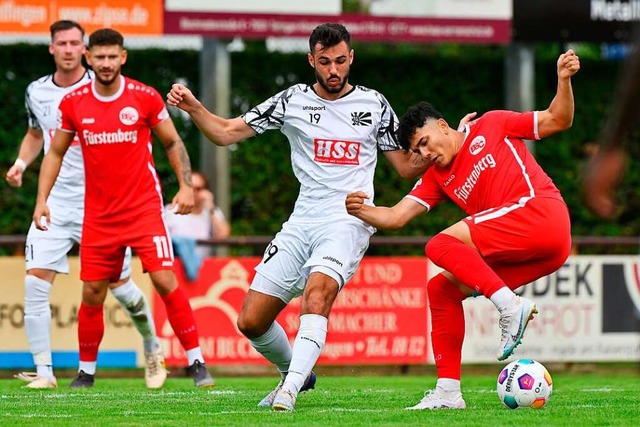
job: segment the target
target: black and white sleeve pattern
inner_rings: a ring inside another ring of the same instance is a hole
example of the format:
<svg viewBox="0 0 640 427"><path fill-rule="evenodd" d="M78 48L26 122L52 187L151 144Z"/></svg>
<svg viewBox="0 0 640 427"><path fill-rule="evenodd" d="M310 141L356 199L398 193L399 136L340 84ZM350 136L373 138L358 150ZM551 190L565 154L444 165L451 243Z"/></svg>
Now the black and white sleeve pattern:
<svg viewBox="0 0 640 427"><path fill-rule="evenodd" d="M283 125L287 106L293 94L301 89L303 85L294 85L285 90L281 91L242 115L243 119L258 135L270 129L280 129Z"/></svg>
<svg viewBox="0 0 640 427"><path fill-rule="evenodd" d="M381 115L380 126L378 130L378 146L383 151L393 151L402 149L397 140L396 133L398 125L398 119L393 109L388 101L382 94L375 92L380 103Z"/></svg>

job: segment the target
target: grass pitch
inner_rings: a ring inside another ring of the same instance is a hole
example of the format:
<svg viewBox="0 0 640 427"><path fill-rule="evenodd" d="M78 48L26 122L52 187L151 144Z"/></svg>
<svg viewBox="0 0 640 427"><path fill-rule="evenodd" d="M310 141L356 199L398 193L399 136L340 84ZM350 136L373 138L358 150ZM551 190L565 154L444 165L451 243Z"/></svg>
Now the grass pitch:
<svg viewBox="0 0 640 427"><path fill-rule="evenodd" d="M638 425L640 410L640 376L626 372L554 374L554 389L550 403L543 409L509 410L502 406L495 394L495 375L466 375L463 379L463 392L467 405L466 410L408 411L403 409L420 401L424 390L433 386L435 379L431 376L369 376L347 377L319 376L315 390L299 395L295 413L282 413L255 406L277 383L277 378L231 377L218 378L216 388L195 390L189 378L169 378L162 390L152 391L146 389L142 378L130 379L96 378L95 388L83 390L68 389L69 379L59 379L59 389L41 391L24 389L18 380L0 379L0 418L2 426L76 426L80 425L175 426L277 426L292 425L317 426L399 426L416 425L441 426L549 426L553 425L580 426L592 425L623 426Z"/></svg>

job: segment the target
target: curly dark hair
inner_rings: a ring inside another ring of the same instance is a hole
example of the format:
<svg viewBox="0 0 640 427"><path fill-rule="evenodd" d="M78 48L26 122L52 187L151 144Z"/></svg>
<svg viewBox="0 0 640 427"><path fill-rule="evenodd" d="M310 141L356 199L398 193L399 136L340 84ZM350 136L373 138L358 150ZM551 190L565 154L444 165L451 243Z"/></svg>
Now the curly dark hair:
<svg viewBox="0 0 640 427"><path fill-rule="evenodd" d="M410 107L400 119L397 131L397 138L400 145L405 151L409 151L411 139L413 138L417 129L423 127L428 119L444 119L443 115L429 103L424 101Z"/></svg>
<svg viewBox="0 0 640 427"><path fill-rule="evenodd" d="M347 46L350 47L350 40L351 42L350 34L346 28L346 27L341 24L335 23L327 23L317 26L311 33L309 40L309 44L310 52L313 53L315 48L318 43L322 46L321 50L337 45L342 41L346 42Z"/></svg>

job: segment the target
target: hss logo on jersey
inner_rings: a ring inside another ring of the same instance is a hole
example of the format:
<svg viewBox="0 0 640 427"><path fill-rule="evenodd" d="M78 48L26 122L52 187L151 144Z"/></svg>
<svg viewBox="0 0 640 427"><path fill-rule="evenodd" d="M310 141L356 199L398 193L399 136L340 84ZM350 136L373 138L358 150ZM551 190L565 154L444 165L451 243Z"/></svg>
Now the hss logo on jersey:
<svg viewBox="0 0 640 427"><path fill-rule="evenodd" d="M355 165L359 165L359 155L361 143L357 142L337 140L318 139L314 139L314 161L321 163L338 164Z"/></svg>

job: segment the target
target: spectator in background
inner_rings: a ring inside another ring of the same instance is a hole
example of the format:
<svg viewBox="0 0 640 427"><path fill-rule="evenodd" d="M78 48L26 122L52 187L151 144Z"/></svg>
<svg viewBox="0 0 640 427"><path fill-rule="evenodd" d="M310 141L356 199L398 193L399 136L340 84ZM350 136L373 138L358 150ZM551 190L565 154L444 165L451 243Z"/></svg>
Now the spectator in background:
<svg viewBox="0 0 640 427"><path fill-rule="evenodd" d="M187 237L195 239L226 239L231 233L231 228L221 209L215 205L215 199L214 194L210 189L206 176L202 173L198 171L192 171L192 181L195 194L195 204L193 209L190 214L184 215L178 215L170 209L169 205L166 206L166 215L167 225L172 237ZM204 257L212 255L212 248L204 246L198 248L198 253Z"/></svg>
<svg viewBox="0 0 640 427"><path fill-rule="evenodd" d="M592 212L603 218L612 219L618 216L622 212L615 199L615 191L624 174L627 157L625 146L628 140L634 137L634 132L640 131L640 26L637 26L633 40L633 46L634 50L626 64L615 96L613 109L598 139L599 144L586 169L583 183L585 203Z"/></svg>
<svg viewBox="0 0 640 427"><path fill-rule="evenodd" d="M196 279L203 258L213 255L213 248L209 245L196 246L196 240L214 239L223 239L229 237L231 228L221 209L215 205L215 199L214 194L210 189L206 176L202 172L192 171L192 182L195 195L195 206L189 215L178 215L167 205L165 209L167 226L171 236L176 254L181 258L187 275L190 280Z"/></svg>

